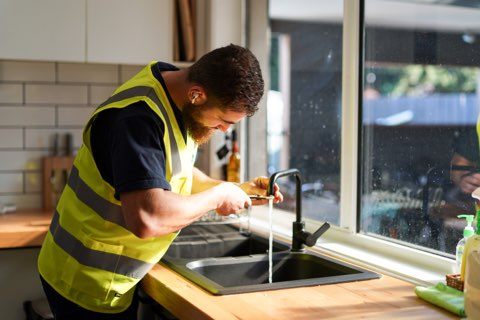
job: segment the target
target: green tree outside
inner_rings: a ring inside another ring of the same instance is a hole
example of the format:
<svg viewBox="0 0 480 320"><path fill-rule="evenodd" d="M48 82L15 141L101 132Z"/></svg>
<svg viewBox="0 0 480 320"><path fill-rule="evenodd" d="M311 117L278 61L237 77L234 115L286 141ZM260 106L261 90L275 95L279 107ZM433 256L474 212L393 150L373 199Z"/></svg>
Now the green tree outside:
<svg viewBox="0 0 480 320"><path fill-rule="evenodd" d="M473 93L476 91L478 72L478 68L458 67L448 67L425 65L409 65L407 66L381 67L367 67L365 70L365 86L376 90L382 95L405 96L414 96L438 93Z"/></svg>

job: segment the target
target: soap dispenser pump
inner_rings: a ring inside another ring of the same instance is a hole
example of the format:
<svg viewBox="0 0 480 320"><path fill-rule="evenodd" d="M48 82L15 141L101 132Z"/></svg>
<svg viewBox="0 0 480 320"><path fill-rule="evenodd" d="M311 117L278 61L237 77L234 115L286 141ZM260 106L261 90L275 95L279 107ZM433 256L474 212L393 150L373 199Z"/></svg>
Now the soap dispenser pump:
<svg viewBox="0 0 480 320"><path fill-rule="evenodd" d="M468 215L462 214L464 215L459 215L456 217L461 218L465 218L467 222L467 226L464 228L463 233L463 238L457 243L456 250L456 261L458 270L460 271L461 269L462 260L466 241L468 238L475 234L475 232L472 225L474 219L474 215Z"/></svg>

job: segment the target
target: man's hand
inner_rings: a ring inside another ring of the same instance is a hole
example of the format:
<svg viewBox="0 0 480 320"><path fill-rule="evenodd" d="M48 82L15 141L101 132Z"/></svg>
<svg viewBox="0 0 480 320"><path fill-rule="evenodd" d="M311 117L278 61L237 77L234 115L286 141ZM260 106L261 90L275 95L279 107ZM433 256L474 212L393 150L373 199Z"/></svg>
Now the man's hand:
<svg viewBox="0 0 480 320"><path fill-rule="evenodd" d="M240 213L244 209L252 204L252 202L248 196L241 188L234 184L228 182L224 182L214 187L219 193L220 198L220 202L217 208L216 207L216 212L221 215L227 215L235 213Z"/></svg>
<svg viewBox="0 0 480 320"><path fill-rule="evenodd" d="M469 194L471 193L480 186L480 174L478 173L472 173L468 174L465 174L460 177L459 188L465 193Z"/></svg>
<svg viewBox="0 0 480 320"><path fill-rule="evenodd" d="M254 179L244 183L239 186L243 191L249 195L254 195L267 196L267 190L269 182L269 178L267 177L261 176ZM279 186L275 183L274 190L274 203L283 202L283 195L281 194ZM255 200L251 202L254 205L262 205L268 203L268 200Z"/></svg>
<svg viewBox="0 0 480 320"><path fill-rule="evenodd" d="M461 191L467 194L471 194L476 188L480 187L480 173L473 173L469 171L459 170L451 170L450 175L451 175L451 179L454 183L456 185L461 189ZM466 166L475 167L475 163L471 161L459 154L455 153L450 164L460 166Z"/></svg>

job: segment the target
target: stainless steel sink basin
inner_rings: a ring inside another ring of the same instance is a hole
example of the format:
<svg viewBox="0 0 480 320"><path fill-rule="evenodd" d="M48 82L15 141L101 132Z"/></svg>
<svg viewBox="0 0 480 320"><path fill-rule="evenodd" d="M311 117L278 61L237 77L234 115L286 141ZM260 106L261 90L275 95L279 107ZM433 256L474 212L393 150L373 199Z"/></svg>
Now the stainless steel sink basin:
<svg viewBox="0 0 480 320"><path fill-rule="evenodd" d="M273 254L273 283L268 283L268 255L259 255L247 257L229 258L214 258L192 261L184 265L174 265L173 269L187 278L215 295L222 295L269 290L338 283L373 279L380 278L380 275L321 255L309 253L295 253L287 251Z"/></svg>
<svg viewBox="0 0 480 320"><path fill-rule="evenodd" d="M173 264L177 260L187 260L220 257L230 257L247 256L257 254L265 254L268 250L268 240L251 234L240 233L237 229L230 226L219 225L217 226L192 226L182 231L175 241L171 245L162 260L168 264ZM287 245L274 241L273 252L284 251L290 249Z"/></svg>
<svg viewBox="0 0 480 320"><path fill-rule="evenodd" d="M219 232L201 234L205 230L195 231L190 230L186 232L174 242L162 260L166 265L191 281L215 295L222 295L297 287L338 283L380 278L380 275L366 270L316 253L298 252L291 252L286 244L275 241L273 259L273 283L268 283L268 240L254 235L239 234L238 230L225 230L214 229Z"/></svg>

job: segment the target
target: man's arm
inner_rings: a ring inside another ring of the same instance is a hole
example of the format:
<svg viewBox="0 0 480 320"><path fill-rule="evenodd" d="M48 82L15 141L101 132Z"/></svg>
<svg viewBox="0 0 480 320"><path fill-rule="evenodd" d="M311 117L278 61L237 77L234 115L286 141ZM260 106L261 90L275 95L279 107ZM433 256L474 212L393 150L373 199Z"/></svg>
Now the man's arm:
<svg viewBox="0 0 480 320"><path fill-rule="evenodd" d="M231 183L221 183L209 189L189 196L179 195L170 191L159 188L155 188L121 193L122 209L127 226L131 232L140 238L158 237L164 235L177 231L199 219L202 215L211 210L215 209L218 213L223 215L240 212L246 205L250 205L251 202L247 195L238 187Z"/></svg>
<svg viewBox="0 0 480 320"><path fill-rule="evenodd" d="M196 193L204 191L216 186L223 182L223 181L211 178L197 168L193 168L193 178L192 193ZM269 181L268 177L256 177L256 178L238 185L243 191L249 195L266 195ZM280 192L279 188L277 184L275 184L275 190L274 198L275 202L279 202L283 201L283 196ZM257 200L252 203L255 205L260 205L268 203L264 200Z"/></svg>

